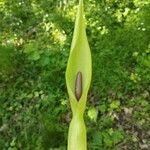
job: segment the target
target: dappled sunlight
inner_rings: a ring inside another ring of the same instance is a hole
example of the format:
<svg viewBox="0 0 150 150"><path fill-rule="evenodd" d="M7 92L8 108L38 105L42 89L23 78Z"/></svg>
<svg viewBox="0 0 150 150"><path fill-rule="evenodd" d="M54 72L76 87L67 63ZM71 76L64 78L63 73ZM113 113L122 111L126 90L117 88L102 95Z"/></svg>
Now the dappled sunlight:
<svg viewBox="0 0 150 150"><path fill-rule="evenodd" d="M76 14L77 10L77 6L79 5L77 5L70 8L67 8L66 11L67 12L66 17L73 22L75 21Z"/></svg>
<svg viewBox="0 0 150 150"><path fill-rule="evenodd" d="M53 30L52 34L54 38L54 43L57 43L57 41L62 45L65 43L66 39L66 35L64 31L61 32L59 29L54 29L54 32Z"/></svg>
<svg viewBox="0 0 150 150"><path fill-rule="evenodd" d="M54 23L50 22L47 22L43 23L43 28L45 31L46 32L49 34L49 32L52 36L54 40L54 44L59 43L61 45L63 45L65 43L66 39L66 35L64 31L57 28Z"/></svg>

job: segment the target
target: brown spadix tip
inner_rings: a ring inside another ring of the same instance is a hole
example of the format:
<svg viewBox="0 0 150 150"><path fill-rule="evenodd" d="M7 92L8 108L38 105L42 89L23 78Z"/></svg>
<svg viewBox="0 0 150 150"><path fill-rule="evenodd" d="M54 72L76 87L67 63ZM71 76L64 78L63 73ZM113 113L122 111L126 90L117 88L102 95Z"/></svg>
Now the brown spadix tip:
<svg viewBox="0 0 150 150"><path fill-rule="evenodd" d="M79 101L80 97L81 99L82 91L82 73L80 72L78 72L76 76L75 87L75 96L78 101Z"/></svg>

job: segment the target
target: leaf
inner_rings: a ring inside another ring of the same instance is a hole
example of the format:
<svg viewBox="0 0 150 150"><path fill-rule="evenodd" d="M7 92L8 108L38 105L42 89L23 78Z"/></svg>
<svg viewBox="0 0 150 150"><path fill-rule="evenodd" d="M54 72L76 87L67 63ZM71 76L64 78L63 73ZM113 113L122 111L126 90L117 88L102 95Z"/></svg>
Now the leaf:
<svg viewBox="0 0 150 150"><path fill-rule="evenodd" d="M28 59L32 61L36 61L40 59L40 52L38 50L38 46L37 42L33 41L29 43L24 46L24 53L26 53L28 57Z"/></svg>
<svg viewBox="0 0 150 150"><path fill-rule="evenodd" d="M113 103L110 104L110 108L111 110L118 109L120 105L120 101L115 100L111 102Z"/></svg>
<svg viewBox="0 0 150 150"><path fill-rule="evenodd" d="M79 0L79 6L76 18L76 20L73 38L69 57L66 72L66 80L67 88L70 100L71 107L73 114L73 118L71 122L69 130L68 145L68 150L86 150L86 131L84 122L83 117L83 112L84 114L87 98L87 96L91 80L92 69L91 68L91 55L89 46L86 34L85 23L85 21L83 9L83 0ZM78 102L75 96L75 84L76 76L78 72L81 72L82 76L82 93L81 97Z"/></svg>
<svg viewBox="0 0 150 150"><path fill-rule="evenodd" d="M36 51L32 52L28 57L29 57L29 61L30 60L36 61L40 59L40 54Z"/></svg>
<svg viewBox="0 0 150 150"><path fill-rule="evenodd" d="M96 122L98 113L97 109L93 107L94 108L90 108L88 111L88 114L89 118L95 122Z"/></svg>
<svg viewBox="0 0 150 150"><path fill-rule="evenodd" d="M103 132L103 138L104 142L107 147L112 147L113 146L113 142L111 137L107 132Z"/></svg>
<svg viewBox="0 0 150 150"><path fill-rule="evenodd" d="M67 66L66 75L66 82L69 95L71 103L71 106L73 110L74 113L75 111L76 105L81 106L83 111L85 108L85 106L87 95L89 88L91 80L91 55L89 45L87 39L85 27L85 20L83 16L83 0L80 0L80 3L78 11L77 16L73 38L70 54ZM79 102L76 100L74 92L75 86L75 82L76 76L79 71L82 73L83 79L83 92L81 98Z"/></svg>
<svg viewBox="0 0 150 150"><path fill-rule="evenodd" d="M103 113L107 111L107 107L106 103L102 103L99 107L101 113L102 112Z"/></svg>
<svg viewBox="0 0 150 150"><path fill-rule="evenodd" d="M50 63L50 57L45 55L42 55L40 58L40 64L43 66L48 66Z"/></svg>
<svg viewBox="0 0 150 150"><path fill-rule="evenodd" d="M95 134L94 132L93 139L93 143L98 144L98 146L102 146L103 142L103 137L101 133L102 132L97 132L97 130Z"/></svg>
<svg viewBox="0 0 150 150"><path fill-rule="evenodd" d="M122 131L118 130L114 131L112 135L114 145L115 144L116 144L120 142L122 140L123 140L124 137Z"/></svg>

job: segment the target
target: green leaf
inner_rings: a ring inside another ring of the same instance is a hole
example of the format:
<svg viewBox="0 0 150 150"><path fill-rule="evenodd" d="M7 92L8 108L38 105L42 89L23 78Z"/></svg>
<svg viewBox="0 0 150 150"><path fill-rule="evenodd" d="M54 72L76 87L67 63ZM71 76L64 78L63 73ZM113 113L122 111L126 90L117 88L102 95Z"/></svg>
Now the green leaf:
<svg viewBox="0 0 150 150"><path fill-rule="evenodd" d="M95 122L96 122L98 113L98 110L97 109L93 107L94 108L90 108L88 111L88 114L89 118Z"/></svg>
<svg viewBox="0 0 150 150"><path fill-rule="evenodd" d="M33 41L29 43L24 46L24 54L25 52L28 56L28 59L31 60L36 61L40 59L40 54L38 50L38 46L37 42Z"/></svg>
<svg viewBox="0 0 150 150"><path fill-rule="evenodd" d="M104 113L105 111L106 113L107 107L106 103L103 103L99 106L100 112Z"/></svg>
<svg viewBox="0 0 150 150"><path fill-rule="evenodd" d="M36 61L40 59L40 54L36 51L32 52L29 56L29 59L32 60Z"/></svg>
<svg viewBox="0 0 150 150"><path fill-rule="evenodd" d="M111 137L107 132L103 132L103 138L105 139L103 139L106 146L108 147L112 147L113 145L113 141Z"/></svg>
<svg viewBox="0 0 150 150"><path fill-rule="evenodd" d="M86 150L86 130L83 118L83 112L84 114L87 98L87 96L91 80L91 54L86 34L85 23L85 21L83 9L83 0L79 0L79 6L76 19L75 28L72 42L71 49L67 66L66 75L66 82L69 96L70 100L71 107L73 114L73 118L71 124L70 123L68 142L68 150ZM78 102L77 98L76 100L75 91L75 84L76 76L78 72L82 72L82 93L81 97Z"/></svg>
<svg viewBox="0 0 150 150"><path fill-rule="evenodd" d="M40 64L43 66L48 66L50 62L50 58L47 56L44 55L40 57Z"/></svg>
<svg viewBox="0 0 150 150"><path fill-rule="evenodd" d="M66 75L66 82L69 95L73 112L75 112L77 107L77 106L81 108L82 106L82 112L83 110L84 112L87 95L89 88L91 80L91 55L89 45L87 39L85 27L85 20L83 16L83 0L80 0L80 5L78 10L74 33L73 38L70 54L67 66ZM83 92L81 98L79 102L76 100L74 92L75 86L75 82L76 76L79 71L82 73L83 79Z"/></svg>
<svg viewBox="0 0 150 150"><path fill-rule="evenodd" d="M121 141L124 137L122 131L118 130L114 131L114 133L112 135L114 144L116 144Z"/></svg>
<svg viewBox="0 0 150 150"><path fill-rule="evenodd" d="M12 145L12 147L16 145L16 138L14 137L10 144L11 147Z"/></svg>
<svg viewBox="0 0 150 150"><path fill-rule="evenodd" d="M120 105L120 101L114 100L116 101L112 101L111 105L110 103L110 108L111 110L118 109Z"/></svg>
<svg viewBox="0 0 150 150"><path fill-rule="evenodd" d="M94 133L93 137L93 141L96 145L96 143L100 146L102 146L103 142L103 137L101 133L102 132L98 132Z"/></svg>

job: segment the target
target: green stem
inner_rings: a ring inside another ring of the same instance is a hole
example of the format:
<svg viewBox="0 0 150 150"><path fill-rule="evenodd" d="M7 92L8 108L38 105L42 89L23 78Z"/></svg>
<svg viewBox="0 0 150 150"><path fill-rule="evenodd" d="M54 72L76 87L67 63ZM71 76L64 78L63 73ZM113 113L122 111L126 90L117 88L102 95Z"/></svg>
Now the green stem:
<svg viewBox="0 0 150 150"><path fill-rule="evenodd" d="M69 130L68 145L68 150L87 150L87 144L86 129L83 117L83 115L80 116L80 112L79 114L78 113L74 114L74 115L70 124Z"/></svg>

